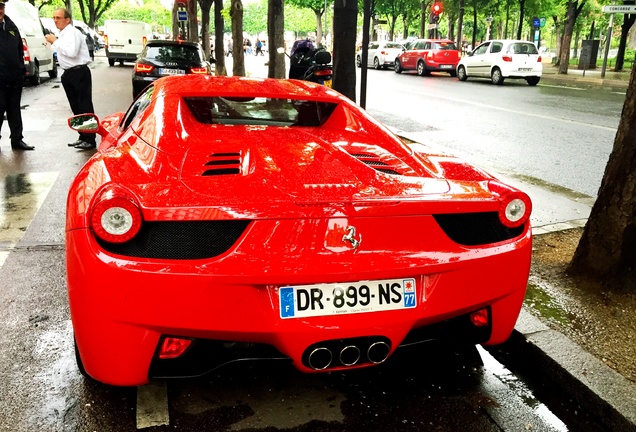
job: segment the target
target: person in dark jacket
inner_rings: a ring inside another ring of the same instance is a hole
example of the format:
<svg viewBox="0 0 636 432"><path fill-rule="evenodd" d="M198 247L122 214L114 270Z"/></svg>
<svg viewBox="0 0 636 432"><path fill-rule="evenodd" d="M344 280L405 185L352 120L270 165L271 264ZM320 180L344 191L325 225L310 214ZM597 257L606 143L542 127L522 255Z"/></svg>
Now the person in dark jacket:
<svg viewBox="0 0 636 432"><path fill-rule="evenodd" d="M23 83L26 72L24 64L24 51L22 38L17 27L9 17L4 14L6 0L0 0L0 131L5 113L9 124L12 150L31 150L35 148L23 142L23 126L20 108Z"/></svg>

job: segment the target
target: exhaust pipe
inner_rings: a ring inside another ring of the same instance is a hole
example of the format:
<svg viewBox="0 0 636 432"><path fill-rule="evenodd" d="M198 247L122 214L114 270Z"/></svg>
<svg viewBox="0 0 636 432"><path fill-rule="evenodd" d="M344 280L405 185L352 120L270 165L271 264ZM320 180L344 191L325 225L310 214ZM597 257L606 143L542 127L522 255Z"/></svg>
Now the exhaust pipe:
<svg viewBox="0 0 636 432"><path fill-rule="evenodd" d="M367 351L367 357L371 363L376 364L380 364L384 362L389 356L390 348L388 344L383 341L378 341L380 342L375 342L370 345Z"/></svg>
<svg viewBox="0 0 636 432"><path fill-rule="evenodd" d="M324 347L317 347L309 354L308 359L308 363L311 368L315 370L323 370L330 366L333 359L332 352L328 349Z"/></svg>
<svg viewBox="0 0 636 432"><path fill-rule="evenodd" d="M356 364L360 359L360 350L357 346L353 345L348 345L343 348L340 352L339 358L342 365L347 366L351 366Z"/></svg>

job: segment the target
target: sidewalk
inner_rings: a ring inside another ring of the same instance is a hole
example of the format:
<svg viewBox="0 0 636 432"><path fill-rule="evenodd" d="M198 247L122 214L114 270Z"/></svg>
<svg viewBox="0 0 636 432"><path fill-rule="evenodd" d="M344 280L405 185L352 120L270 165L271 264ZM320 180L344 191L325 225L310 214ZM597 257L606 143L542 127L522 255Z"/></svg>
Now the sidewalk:
<svg viewBox="0 0 636 432"><path fill-rule="evenodd" d="M543 65L543 73L541 82L548 82L552 81L577 83L595 85L606 87L607 86L619 89L627 89L631 75L631 70L627 70L622 72L614 72L611 67L606 67L605 74L602 78L602 62L601 60L595 69L580 70L577 66L569 66L567 74L558 74L558 67L548 63Z"/></svg>

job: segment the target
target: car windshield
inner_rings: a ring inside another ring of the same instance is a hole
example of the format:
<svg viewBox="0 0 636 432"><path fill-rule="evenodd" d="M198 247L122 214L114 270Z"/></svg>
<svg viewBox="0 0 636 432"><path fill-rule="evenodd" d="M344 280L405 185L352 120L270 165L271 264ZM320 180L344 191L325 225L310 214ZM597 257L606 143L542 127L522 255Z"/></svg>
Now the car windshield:
<svg viewBox="0 0 636 432"><path fill-rule="evenodd" d="M329 117L338 104L323 102L277 98L255 97L216 97L186 97L185 101L192 113L199 122L209 124L242 125L296 126L306 127L322 125Z"/></svg>
<svg viewBox="0 0 636 432"><path fill-rule="evenodd" d="M148 46L145 58L163 61L177 60L192 61L202 61L198 50L194 47L181 45L179 46L165 45L163 46Z"/></svg>
<svg viewBox="0 0 636 432"><path fill-rule="evenodd" d="M442 50L456 50L456 47L454 43L450 42L435 42L431 45L433 49Z"/></svg>
<svg viewBox="0 0 636 432"><path fill-rule="evenodd" d="M538 51L535 45L531 43L512 43L508 51L513 54L538 54Z"/></svg>

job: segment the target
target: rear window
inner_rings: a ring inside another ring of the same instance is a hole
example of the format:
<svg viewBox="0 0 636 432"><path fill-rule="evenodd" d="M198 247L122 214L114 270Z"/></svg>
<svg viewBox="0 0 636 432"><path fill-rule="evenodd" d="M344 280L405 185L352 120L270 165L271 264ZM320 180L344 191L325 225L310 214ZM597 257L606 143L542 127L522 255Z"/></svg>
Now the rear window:
<svg viewBox="0 0 636 432"><path fill-rule="evenodd" d="M531 43L514 43L509 47L508 52L514 54L538 54L538 51L535 45Z"/></svg>
<svg viewBox="0 0 636 432"><path fill-rule="evenodd" d="M456 45L452 42L435 42L434 41L432 49L443 50L456 50Z"/></svg>
<svg viewBox="0 0 636 432"><path fill-rule="evenodd" d="M397 43L392 43L388 42L390 43L386 43L385 47L388 48L394 48L401 49L402 47L402 45Z"/></svg>
<svg viewBox="0 0 636 432"><path fill-rule="evenodd" d="M307 127L322 125L333 112L337 104L324 102L276 98L254 97L245 98L241 97L217 97L189 97L184 99L187 105L197 120L202 123L209 124L240 125L296 126Z"/></svg>
<svg viewBox="0 0 636 432"><path fill-rule="evenodd" d="M201 61L200 53L198 49L191 46L166 45L162 46L148 46L145 57L150 60L151 59L162 61L178 60L189 61Z"/></svg>

